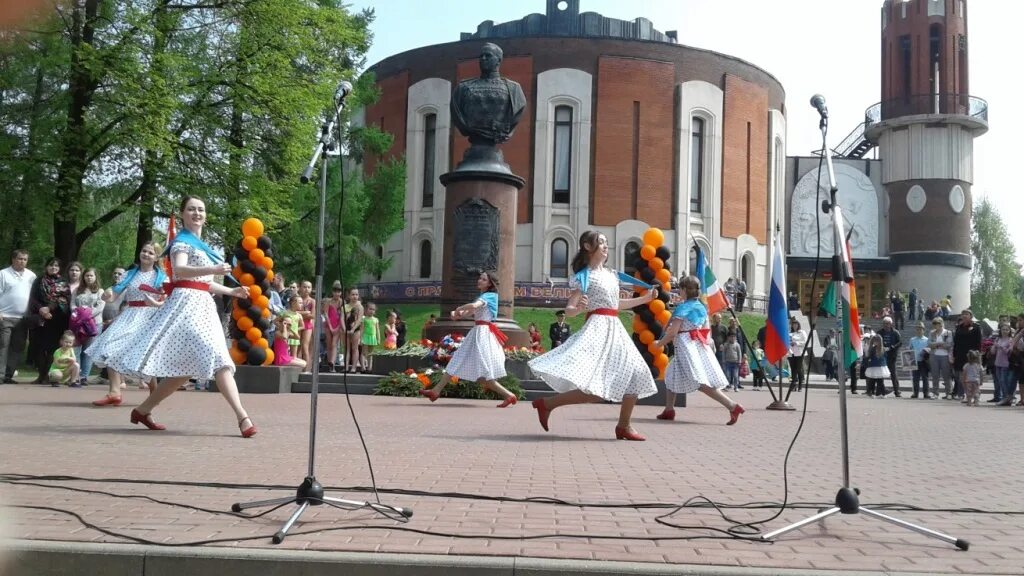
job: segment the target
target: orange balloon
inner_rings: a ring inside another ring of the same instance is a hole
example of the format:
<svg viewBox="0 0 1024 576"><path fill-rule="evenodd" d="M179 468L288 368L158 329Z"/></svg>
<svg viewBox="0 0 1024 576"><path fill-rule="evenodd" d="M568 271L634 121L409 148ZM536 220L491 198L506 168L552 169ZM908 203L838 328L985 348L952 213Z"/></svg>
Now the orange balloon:
<svg viewBox="0 0 1024 576"><path fill-rule="evenodd" d="M253 249L249 250L248 255L250 260L257 265L261 265L263 259L265 255L262 249L258 248Z"/></svg>
<svg viewBox="0 0 1024 576"><path fill-rule="evenodd" d="M242 275L243 273L242 269L238 266L236 264L232 270L232 275L235 279L239 279Z"/></svg>
<svg viewBox="0 0 1024 576"><path fill-rule="evenodd" d="M638 316L634 316L632 324L633 332L638 334L644 331L647 327L645 322Z"/></svg>
<svg viewBox="0 0 1024 576"><path fill-rule="evenodd" d="M247 235L243 237L241 244L246 251L250 251L257 248L258 242L256 236Z"/></svg>
<svg viewBox="0 0 1024 576"><path fill-rule="evenodd" d="M660 258L654 257L649 260L648 265L652 270L659 271L664 268L664 261Z"/></svg>
<svg viewBox="0 0 1024 576"><path fill-rule="evenodd" d="M670 321L672 316L672 312L668 310L664 310L657 314L656 317L657 321L664 326L667 326Z"/></svg>
<svg viewBox="0 0 1024 576"><path fill-rule="evenodd" d="M648 243L641 248L640 253L641 257L645 260L650 260L655 257L656 253L656 247Z"/></svg>
<svg viewBox="0 0 1024 576"><path fill-rule="evenodd" d="M666 284L670 282L671 278L671 273L667 268L662 268L656 272L656 278L660 283Z"/></svg>
<svg viewBox="0 0 1024 576"><path fill-rule="evenodd" d="M245 316L245 311L240 308L235 307L232 311L232 318L236 321Z"/></svg>
<svg viewBox="0 0 1024 576"><path fill-rule="evenodd" d="M661 347L657 346L656 342L653 342L647 346L647 350L656 357L657 355L661 354L663 350Z"/></svg>
<svg viewBox="0 0 1024 576"><path fill-rule="evenodd" d="M669 363L669 359L667 355L662 353L655 357L653 362L654 366L660 369L665 369Z"/></svg>
<svg viewBox="0 0 1024 576"><path fill-rule="evenodd" d="M247 316L243 316L237 320L237 325L239 329L243 332L248 332L254 325L252 319Z"/></svg>
<svg viewBox="0 0 1024 576"><path fill-rule="evenodd" d="M229 351L229 354L232 360L237 364L241 364L245 362L246 358L246 353L243 352L235 346L232 346Z"/></svg>
<svg viewBox="0 0 1024 576"><path fill-rule="evenodd" d="M659 228L651 227L644 233L643 238L644 243L656 247L660 247L664 242L664 234Z"/></svg>
<svg viewBox="0 0 1024 576"><path fill-rule="evenodd" d="M268 349L269 344L267 340L266 339L261 337L255 343L255 344L258 348L267 349Z"/></svg>
<svg viewBox="0 0 1024 576"><path fill-rule="evenodd" d="M262 295L262 288L258 285L254 283L253 285L249 286L249 295L251 299L255 299Z"/></svg>
<svg viewBox="0 0 1024 576"><path fill-rule="evenodd" d="M661 291L665 293L670 293L671 291L671 286L669 282L667 281L663 281L661 287Z"/></svg>
<svg viewBox="0 0 1024 576"><path fill-rule="evenodd" d="M253 326L245 332L246 337L250 342L255 343L262 338L262 333L258 327Z"/></svg>
<svg viewBox="0 0 1024 576"><path fill-rule="evenodd" d="M657 378L659 380L664 380L665 378L665 374L666 370L663 368L659 370L659 374Z"/></svg>
<svg viewBox="0 0 1024 576"><path fill-rule="evenodd" d="M255 282L254 276L248 273L243 273L238 279L240 283L244 286L252 286Z"/></svg>
<svg viewBox="0 0 1024 576"><path fill-rule="evenodd" d="M263 260L263 265L268 271L267 279L272 281L272 277L269 272L273 267L274 263L273 259L265 256Z"/></svg>
<svg viewBox="0 0 1024 576"><path fill-rule="evenodd" d="M257 298L252 299L253 303L259 308L263 309L269 307L269 297L262 295Z"/></svg>
<svg viewBox="0 0 1024 576"><path fill-rule="evenodd" d="M242 224L241 230L245 236L252 237L258 237L262 235L264 231L264 225L258 218L247 218Z"/></svg>
<svg viewBox="0 0 1024 576"><path fill-rule="evenodd" d="M271 316L271 312L269 308L265 308L261 310L261 317L264 318L268 318Z"/></svg>
<svg viewBox="0 0 1024 576"><path fill-rule="evenodd" d="M273 281L275 275L274 274L272 270L268 269L266 277L266 280L269 282Z"/></svg>
<svg viewBox="0 0 1024 576"><path fill-rule="evenodd" d="M665 304L663 301L656 299L649 302L649 309L656 315L666 309Z"/></svg>
<svg viewBox="0 0 1024 576"><path fill-rule="evenodd" d="M275 357L274 353L272 349L268 349L266 352L266 359L263 364L264 366L268 366L273 364Z"/></svg>
<svg viewBox="0 0 1024 576"><path fill-rule="evenodd" d="M643 344L648 345L655 341L655 338L653 334L650 330L645 330L639 333L639 339Z"/></svg>

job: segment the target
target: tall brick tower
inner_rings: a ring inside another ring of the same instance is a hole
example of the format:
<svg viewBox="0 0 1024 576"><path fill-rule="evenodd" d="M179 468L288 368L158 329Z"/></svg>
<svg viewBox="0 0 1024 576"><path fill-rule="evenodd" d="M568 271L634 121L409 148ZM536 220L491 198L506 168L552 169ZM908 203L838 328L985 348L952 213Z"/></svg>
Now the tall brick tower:
<svg viewBox="0 0 1024 576"><path fill-rule="evenodd" d="M882 164L882 180L888 195L889 254L895 272L891 287L906 292L915 287L926 302L950 294L956 311L970 305L970 272L973 265L970 250L974 138L988 131L986 101L969 95L968 74L967 0L884 0L881 12L881 102L869 109L865 137L878 145Z"/></svg>

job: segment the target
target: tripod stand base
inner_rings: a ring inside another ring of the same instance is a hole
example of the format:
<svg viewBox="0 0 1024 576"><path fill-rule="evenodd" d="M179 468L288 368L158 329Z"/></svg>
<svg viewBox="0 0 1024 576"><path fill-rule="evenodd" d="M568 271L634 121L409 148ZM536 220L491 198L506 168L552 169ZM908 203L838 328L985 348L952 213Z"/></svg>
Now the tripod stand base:
<svg viewBox="0 0 1024 576"><path fill-rule="evenodd" d="M861 514L891 523L911 531L952 544L961 550L967 551L970 545L968 541L913 524L859 505L859 491L843 487L837 494L834 507L822 511L812 516L780 529L766 533L761 536L762 541L770 541L779 536L825 519L837 513L848 514Z"/></svg>
<svg viewBox="0 0 1024 576"><path fill-rule="evenodd" d="M784 400L780 399L773 402L766 407L766 410L777 410L792 411L796 408Z"/></svg>
<svg viewBox="0 0 1024 576"><path fill-rule="evenodd" d="M283 542L288 532L309 506L316 506L327 504L348 510L371 509L386 515L391 514L397 514L407 519L413 516L413 510L406 508L401 508L363 501L347 500L325 496L322 485L313 477L307 477L297 489L295 496L244 503L234 503L230 509L234 512L240 512L247 509L266 507L275 507L290 503L298 504L299 508L292 514L279 531L272 536L272 543L277 544Z"/></svg>

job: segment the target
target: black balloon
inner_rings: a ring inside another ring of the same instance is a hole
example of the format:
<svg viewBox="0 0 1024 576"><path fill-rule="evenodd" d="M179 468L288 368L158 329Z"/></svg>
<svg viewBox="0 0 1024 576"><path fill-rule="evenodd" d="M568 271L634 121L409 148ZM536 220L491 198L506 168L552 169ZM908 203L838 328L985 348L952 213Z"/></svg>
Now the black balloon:
<svg viewBox="0 0 1024 576"><path fill-rule="evenodd" d="M262 332L268 332L271 326L271 322L269 318L261 318L254 323ZM266 336L266 334L263 335Z"/></svg>
<svg viewBox="0 0 1024 576"><path fill-rule="evenodd" d="M670 302L671 297L670 297L669 293L668 293L664 291L659 291L657 298L659 300L660 300L666 304Z"/></svg>
<svg viewBox="0 0 1024 576"><path fill-rule="evenodd" d="M652 365L650 367L651 373L653 378L657 378L660 374L660 370L656 367Z"/></svg>
<svg viewBox="0 0 1024 576"><path fill-rule="evenodd" d="M246 273L253 274L257 266L251 260L245 259L240 261L239 265L243 272Z"/></svg>
<svg viewBox="0 0 1024 576"><path fill-rule="evenodd" d="M264 252L265 257L273 258L274 257L274 253L272 248L268 249L267 248Z"/></svg>
<svg viewBox="0 0 1024 576"><path fill-rule="evenodd" d="M661 246L656 249L656 256L661 259L666 263L670 257L670 252L667 246Z"/></svg>
<svg viewBox="0 0 1024 576"><path fill-rule="evenodd" d="M640 274L642 279L649 284L654 282L656 275L655 271L648 267L640 269Z"/></svg>
<svg viewBox="0 0 1024 576"><path fill-rule="evenodd" d="M640 353L646 363L650 365L653 360L653 355L649 351L645 345L640 351Z"/></svg>
<svg viewBox="0 0 1024 576"><path fill-rule="evenodd" d="M244 337L243 331L239 328L235 322L232 322L229 327L229 334L231 338L237 340Z"/></svg>
<svg viewBox="0 0 1024 576"><path fill-rule="evenodd" d="M246 315L255 323L262 319L262 310L257 307L253 306L246 311Z"/></svg>
<svg viewBox="0 0 1024 576"><path fill-rule="evenodd" d="M247 352L252 347L251 342L247 339L245 337L236 339L236 344L237 348L243 352Z"/></svg>
<svg viewBox="0 0 1024 576"><path fill-rule="evenodd" d="M271 282L264 279L259 285L263 294L268 295L269 299L269 293L271 290Z"/></svg>
<svg viewBox="0 0 1024 576"><path fill-rule="evenodd" d="M637 315L649 326L653 324L655 320L654 314L650 309L645 306L642 310L637 311Z"/></svg>
<svg viewBox="0 0 1024 576"><path fill-rule="evenodd" d="M252 306L252 302L249 299L246 298L242 299L236 299L235 301L240 309L247 310Z"/></svg>
<svg viewBox="0 0 1024 576"><path fill-rule="evenodd" d="M253 271L250 272L253 276L256 284L262 284L266 278L267 274L267 270L262 266L255 266Z"/></svg>
<svg viewBox="0 0 1024 576"><path fill-rule="evenodd" d="M655 322L655 323L649 325L648 328L654 335L656 339L660 339L663 334L663 329L660 324Z"/></svg>
<svg viewBox="0 0 1024 576"><path fill-rule="evenodd" d="M252 346L247 353L247 363L250 365L258 366L263 364L267 357L266 352L263 348Z"/></svg>
<svg viewBox="0 0 1024 576"><path fill-rule="evenodd" d="M647 261L643 259L641 255L637 255L633 261L631 265L634 269L638 270L642 270L644 268L648 267Z"/></svg>
<svg viewBox="0 0 1024 576"><path fill-rule="evenodd" d="M257 238L257 246L265 252L272 248L272 241L267 235L263 235Z"/></svg>
<svg viewBox="0 0 1024 576"><path fill-rule="evenodd" d="M246 250L239 244L234 251L234 256L238 263L248 260L248 251Z"/></svg>

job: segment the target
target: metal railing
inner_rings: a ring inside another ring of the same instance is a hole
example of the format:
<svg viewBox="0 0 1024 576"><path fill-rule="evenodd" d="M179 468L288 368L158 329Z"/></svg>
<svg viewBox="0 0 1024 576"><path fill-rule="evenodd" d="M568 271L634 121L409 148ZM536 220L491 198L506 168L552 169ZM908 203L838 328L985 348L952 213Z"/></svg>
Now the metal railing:
<svg viewBox="0 0 1024 576"><path fill-rule="evenodd" d="M987 123L988 119L988 104L984 99L966 94L921 94L879 102L865 110L865 127L884 121L905 116L929 114L943 114L971 116Z"/></svg>

